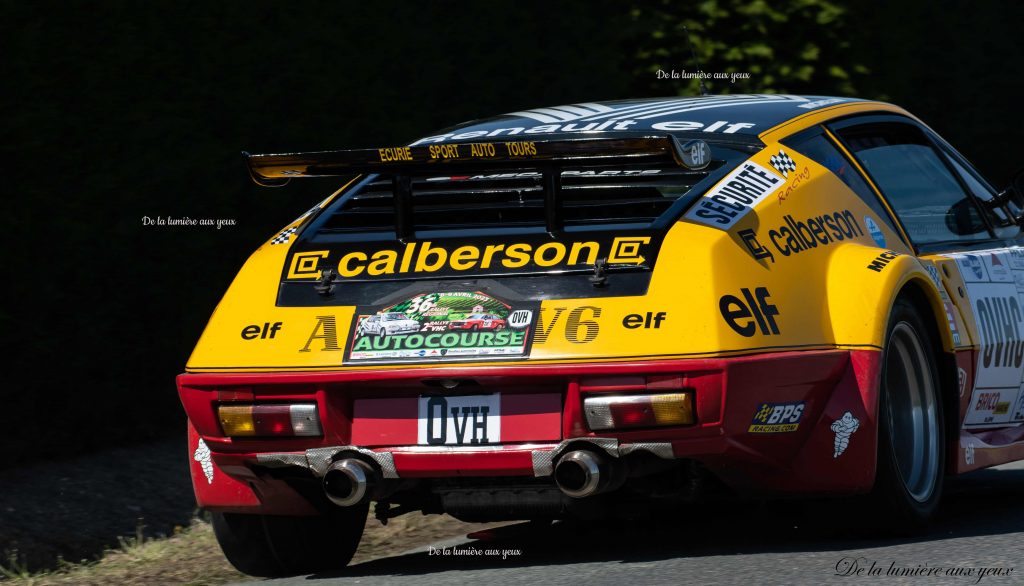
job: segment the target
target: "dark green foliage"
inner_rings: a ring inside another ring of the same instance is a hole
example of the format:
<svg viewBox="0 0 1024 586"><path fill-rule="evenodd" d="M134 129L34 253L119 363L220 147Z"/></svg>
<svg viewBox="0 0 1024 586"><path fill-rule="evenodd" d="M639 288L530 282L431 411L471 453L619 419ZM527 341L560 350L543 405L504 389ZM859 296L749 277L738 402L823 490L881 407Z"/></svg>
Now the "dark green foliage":
<svg viewBox="0 0 1024 586"><path fill-rule="evenodd" d="M711 91L778 91L886 96L923 117L999 181L1021 164L1019 102L1022 10L1015 2L953 3L941 10L923 0L861 8L837 0L649 2L328 2L278 3L235 0L210 3L89 3L3 2L0 6L3 45L0 135L5 253L0 324L6 375L0 419L7 464L41 455L61 456L103 445L184 430L184 419L173 385L212 310L249 252L334 188L335 181L300 182L279 190L257 188L247 179L239 153L394 145L460 121L525 108L582 101L696 92L695 86L654 79L656 69L692 69L678 26L689 24L706 71L751 72L750 82L710 83ZM142 217L234 218L238 225L224 228L142 226Z"/></svg>
<svg viewBox="0 0 1024 586"><path fill-rule="evenodd" d="M632 14L636 27L638 46L634 75L638 89L658 93L692 95L699 91L698 82L658 78L657 71L697 72L698 68L691 57L694 53L703 71L709 73L749 74L749 78L707 80L706 84L711 93L775 93L851 95L856 92L855 78L868 72L863 60L851 47L846 9L842 3L830 0L791 0L787 2L771 2L763 0L708 0L690 3L662 0L656 2L636 2ZM693 52L687 42L686 29L692 42Z"/></svg>

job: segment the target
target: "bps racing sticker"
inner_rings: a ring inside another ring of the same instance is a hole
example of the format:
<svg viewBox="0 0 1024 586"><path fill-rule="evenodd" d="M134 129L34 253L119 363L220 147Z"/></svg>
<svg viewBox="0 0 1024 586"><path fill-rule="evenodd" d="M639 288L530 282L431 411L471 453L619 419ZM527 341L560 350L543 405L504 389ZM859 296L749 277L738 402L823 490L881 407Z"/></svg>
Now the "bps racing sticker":
<svg viewBox="0 0 1024 586"><path fill-rule="evenodd" d="M748 429L748 433L780 433L797 431L805 409L805 405L802 401L794 403L780 403L776 404L764 403L759 406Z"/></svg>
<svg viewBox="0 0 1024 586"><path fill-rule="evenodd" d="M431 292L422 294L385 307L363 307L357 308L346 353L346 363L372 362L377 363L390 362L456 359L492 359L528 356L531 333L539 308L535 305L516 307L482 292Z"/></svg>

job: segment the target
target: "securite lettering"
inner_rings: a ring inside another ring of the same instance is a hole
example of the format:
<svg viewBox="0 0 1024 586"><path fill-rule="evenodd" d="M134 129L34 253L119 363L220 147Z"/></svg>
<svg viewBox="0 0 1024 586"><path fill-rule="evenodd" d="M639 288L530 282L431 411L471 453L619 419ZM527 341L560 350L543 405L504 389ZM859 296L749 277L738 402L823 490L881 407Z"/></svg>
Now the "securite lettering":
<svg viewBox="0 0 1024 586"><path fill-rule="evenodd" d="M732 295L726 295L720 298L719 306L721 314L727 325L738 334L745 337L753 337L759 330L762 335L779 335L780 331L775 318L780 313L777 307L769 302L770 293L766 287L759 287L752 291L746 288L740 290L743 299Z"/></svg>
<svg viewBox="0 0 1024 586"><path fill-rule="evenodd" d="M1002 296L998 297L979 297L974 304L983 341L981 355L983 368L1020 368L1024 359L1024 342L1021 335L1021 327L1024 320L1018 300L1016 296Z"/></svg>
<svg viewBox="0 0 1024 586"><path fill-rule="evenodd" d="M555 270L593 265L598 258L604 257L617 264L643 264L649 255L642 249L651 241L646 237L617 237L608 250L602 250L601 242L591 241L566 243L560 242L547 242L537 245L523 242L506 244L466 245L452 249L434 245L433 241L411 242L398 249L389 248L372 251L353 251L339 256L335 269L340 277L381 276L414 273L435 273L441 271L462 271L496 269L522 269L529 266ZM288 274L290 279L314 279L319 277L323 258L329 256L330 251L296 252L292 258Z"/></svg>
<svg viewBox="0 0 1024 586"><path fill-rule="evenodd" d="M282 327L282 322L275 322L272 324L266 321L262 326L258 325L250 325L243 328L241 332L241 337L245 340L252 340L257 338L262 339L274 339L277 333Z"/></svg>
<svg viewBox="0 0 1024 586"><path fill-rule="evenodd" d="M752 161L747 161L733 171L713 189L702 197L685 216L690 219L714 227L725 229L730 227L746 214L758 203L783 183L784 179L772 171Z"/></svg>

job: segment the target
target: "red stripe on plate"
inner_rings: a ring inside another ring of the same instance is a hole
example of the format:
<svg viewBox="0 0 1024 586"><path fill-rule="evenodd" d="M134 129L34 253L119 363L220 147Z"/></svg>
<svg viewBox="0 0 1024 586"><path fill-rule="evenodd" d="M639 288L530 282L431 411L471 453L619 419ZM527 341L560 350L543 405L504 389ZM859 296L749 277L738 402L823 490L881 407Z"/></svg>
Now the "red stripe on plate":
<svg viewBox="0 0 1024 586"><path fill-rule="evenodd" d="M501 442L506 443L532 441L561 440L561 396L557 394L503 394L501 408Z"/></svg>
<svg viewBox="0 0 1024 586"><path fill-rule="evenodd" d="M374 399L355 400L351 443L358 446L415 445L417 441L418 398L412 397L408 398Z"/></svg>

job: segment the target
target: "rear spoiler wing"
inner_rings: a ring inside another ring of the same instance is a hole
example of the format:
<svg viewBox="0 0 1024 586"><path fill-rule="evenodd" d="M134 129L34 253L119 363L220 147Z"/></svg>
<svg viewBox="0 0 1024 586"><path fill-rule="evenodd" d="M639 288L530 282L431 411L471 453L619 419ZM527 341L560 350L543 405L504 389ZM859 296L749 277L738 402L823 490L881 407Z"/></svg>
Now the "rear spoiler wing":
<svg viewBox="0 0 1024 586"><path fill-rule="evenodd" d="M590 163L621 160L625 163L667 158L682 166L693 169L703 168L707 164L696 164L674 136L664 135L618 138L586 138L540 141L519 141L476 143L454 143L348 150L277 154L244 154L252 180L263 186L279 186L296 177L321 177L385 172L405 175L423 173L449 173L456 170L478 170L482 168L501 168L585 165ZM704 151L704 160L708 159L709 152Z"/></svg>
<svg viewBox="0 0 1024 586"><path fill-rule="evenodd" d="M556 140L471 143L452 143L319 152L255 155L244 153L251 178L260 186L280 186L297 177L322 177L371 173L390 173L393 177L396 208L396 232L400 238L412 234L412 176L435 173L448 174L493 169L537 168L542 172L545 200L545 213L548 232L560 228L559 207L556 196L560 190L561 170L566 167L621 162L625 164L664 161L695 171L705 168L710 162L710 149L703 140L695 140L682 144L672 135L615 138L579 138Z"/></svg>

